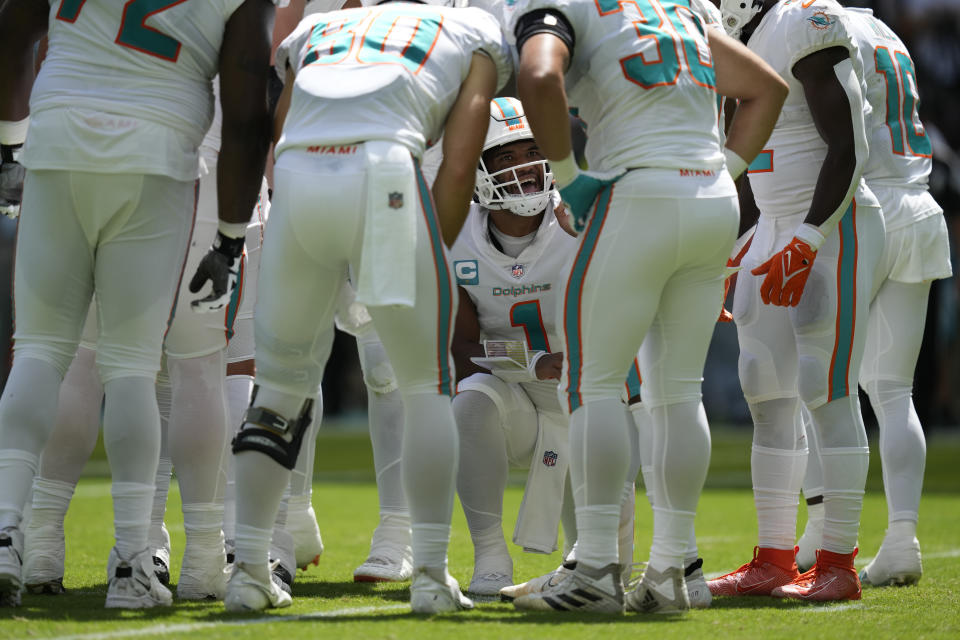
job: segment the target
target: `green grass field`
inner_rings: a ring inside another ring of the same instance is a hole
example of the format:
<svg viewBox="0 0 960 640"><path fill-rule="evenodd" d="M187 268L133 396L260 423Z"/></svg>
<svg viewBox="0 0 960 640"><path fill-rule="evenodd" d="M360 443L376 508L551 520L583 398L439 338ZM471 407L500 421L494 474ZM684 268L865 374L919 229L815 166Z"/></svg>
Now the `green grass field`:
<svg viewBox="0 0 960 640"><path fill-rule="evenodd" d="M426 619L409 615L407 585L362 585L351 582L352 571L365 557L370 535L378 517L370 447L363 433L324 432L318 442L314 501L326 547L319 566L297 574L293 607L274 614L226 615L220 603L178 603L170 609L124 612L103 609L106 587L105 562L112 543L112 514L108 479L102 475L103 461L93 460L78 488L66 522L68 549L65 597L25 595L22 608L0 610L0 638L125 638L129 637L278 638L448 638L612 638L655 632L658 638L955 638L960 637L960 476L955 465L960 456L959 435L935 434L929 440L925 498L921 507L920 536L924 554L924 577L916 588L865 589L862 601L821 606L759 598L716 599L711 609L675 617L640 617L630 613L620 619L587 615L523 614L504 603L480 604L475 611ZM696 523L705 572L716 575L748 561L754 543L756 522L749 485L749 431L721 429L714 434L713 462ZM887 522L877 455L873 455L860 537L860 567L876 552ZM456 505L450 553L450 571L465 586L472 571L472 549L461 509ZM557 566L560 556L530 555L514 549L515 579L522 580L545 572ZM167 519L174 545L173 581L178 573L183 537L178 494L173 486ZM637 556L644 556L651 537L650 514L642 494L638 495ZM506 529L510 532L521 495L519 483L512 483L505 500Z"/></svg>

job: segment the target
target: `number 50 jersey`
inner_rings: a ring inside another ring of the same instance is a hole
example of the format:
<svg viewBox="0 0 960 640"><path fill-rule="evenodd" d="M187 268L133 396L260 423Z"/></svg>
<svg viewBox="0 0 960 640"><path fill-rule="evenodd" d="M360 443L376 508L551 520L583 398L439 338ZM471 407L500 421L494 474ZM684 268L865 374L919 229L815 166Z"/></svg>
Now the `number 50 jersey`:
<svg viewBox="0 0 960 640"><path fill-rule="evenodd" d="M211 80L217 72L225 25L244 0L65 0L49 0L49 52L32 91L30 105L32 122L23 160L27 168L164 175L179 180L195 180L199 175L198 148L214 117ZM273 0L274 4L285 6L289 0Z"/></svg>
<svg viewBox="0 0 960 640"><path fill-rule="evenodd" d="M525 341L528 349L552 352L563 350L563 341L557 326L557 307L569 270L567 265L577 247L577 240L561 229L553 212L557 197L550 202L533 242L514 259L503 253L490 242L489 215L486 209L475 203L471 205L466 221L451 251L454 272L458 286L465 290L476 307L482 339ZM556 380L521 383L537 407L560 412Z"/></svg>
<svg viewBox="0 0 960 640"><path fill-rule="evenodd" d="M497 21L481 9L440 7L407 3L389 3L385 5L308 15L277 49L276 62L282 78L289 67L295 74L295 83L282 137L277 144L277 157L288 148L343 144L374 140L388 140L402 143L417 158L440 137L447 116L468 73L474 53L484 53L492 59L498 71L498 89L508 81L513 65Z"/></svg>

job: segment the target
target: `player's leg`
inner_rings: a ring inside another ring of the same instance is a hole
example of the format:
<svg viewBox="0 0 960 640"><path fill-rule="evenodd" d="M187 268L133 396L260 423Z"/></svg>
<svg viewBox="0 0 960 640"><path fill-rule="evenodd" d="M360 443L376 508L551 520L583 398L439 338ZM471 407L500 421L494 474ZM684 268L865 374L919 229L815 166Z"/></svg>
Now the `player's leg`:
<svg viewBox="0 0 960 640"><path fill-rule="evenodd" d="M77 216L77 204L71 193L71 173L57 171L28 172L24 187L23 216L20 222L16 261L14 292L17 322L13 365L0 402L0 523L0 606L20 604L22 536L19 527L41 452L56 424L60 383L74 357L93 288L93 252Z"/></svg>
<svg viewBox="0 0 960 640"><path fill-rule="evenodd" d="M751 473L758 523L758 546L751 561L737 570L707 582L712 595L768 595L774 587L790 582L798 575L794 554L798 497L803 477L806 454L797 391L797 365L796 340L785 309L762 303L759 292L763 277L753 275L750 270L765 261L788 241L798 223L794 217L780 218L761 217L750 249L743 259L743 270L739 273L733 311L740 349L738 367L741 386L753 420L754 427L751 454Z"/></svg>
<svg viewBox="0 0 960 640"><path fill-rule="evenodd" d="M460 593L459 586L447 571L447 552L458 461L458 440L451 402L453 387L452 359L449 351L457 301L447 256L429 191L418 170L417 174L418 196L416 219L418 249L414 258L416 306L371 306L369 310L395 373L403 403L402 473L404 490L410 510L414 571L411 593L411 606L415 612L426 613L470 608L473 604Z"/></svg>
<svg viewBox="0 0 960 640"><path fill-rule="evenodd" d="M170 456L169 441L169 423L172 394L171 385L166 369L166 362L162 361L161 370L157 376L156 387L156 395L160 421L160 450L155 481L155 488L151 511L148 545L152 552L155 571L161 583L168 587L170 578L171 539L164 521L167 501L172 474L173 464Z"/></svg>
<svg viewBox="0 0 960 640"><path fill-rule="evenodd" d="M275 170L275 191L270 232L265 234L254 319L256 348L256 386L245 420L233 443L236 490L236 566L228 584L225 605L230 612L288 606L292 600L272 582L268 561L272 533L282 496L288 484L313 415L313 406L333 339L333 319L338 291L342 284L349 254L357 236L356 212L362 208L363 164L339 157L336 162L292 150L280 157ZM320 200L328 205L319 211L313 204Z"/></svg>
<svg viewBox="0 0 960 640"><path fill-rule="evenodd" d="M683 610L691 606L684 582L690 540L693 535L696 509L709 466L710 448L709 427L701 400L701 383L704 364L716 317L716 309L722 304L724 266L735 239L737 214L734 198L703 198L659 205L659 211L686 221L678 243L677 268L662 289L657 312L640 349L641 368L644 376L641 396L653 422L654 530L648 565L640 586L626 598L628 608L646 612ZM674 595L669 596L668 584L674 584Z"/></svg>
<svg viewBox="0 0 960 640"><path fill-rule="evenodd" d="M772 595L819 600L859 599L860 584L853 566L869 453L857 393L857 379L863 355L869 316L870 296L884 241L883 221L879 209L854 204L821 248L800 304L789 312L797 336L798 354L798 390L810 413L818 438L823 476L824 520L822 545L810 581L799 581L776 589Z"/></svg>
<svg viewBox="0 0 960 640"><path fill-rule="evenodd" d="M373 534L368 557L354 572L354 581L402 581L411 578L413 569L410 536L410 514L403 488L401 458L403 431L403 406L395 375L382 343L373 329L357 337L358 352L367 390L369 428L374 460L379 504L379 522Z"/></svg>
<svg viewBox="0 0 960 640"><path fill-rule="evenodd" d="M111 210L105 208L96 259L96 292L101 331L98 342L97 363L105 394L103 424L105 448L111 465L116 541L109 563L108 607L140 608L170 603L170 593L157 581L148 541L161 435L155 382L160 366L162 343L183 269L188 240L193 224L196 185L159 176L118 175L105 178L101 190L127 194L127 200ZM99 206L100 191L90 194L91 210Z"/></svg>
<svg viewBox="0 0 960 640"><path fill-rule="evenodd" d="M806 503L807 519L803 533L797 541L796 561L800 572L808 571L816 562L816 551L821 547L824 514L823 499L823 476L820 458L820 447L816 430L807 407L801 406L801 418L803 422L808 451L806 469L802 489Z"/></svg>
<svg viewBox="0 0 960 640"><path fill-rule="evenodd" d="M27 590L36 593L58 594L63 592L65 545L63 525L65 516L84 465L96 444L100 426L100 411L104 393L95 369L95 352L91 343L86 346L82 342L60 388L57 424L44 449L33 485L30 522L25 531L23 578ZM92 306L83 333L84 341L91 332L94 345L96 338L96 311Z"/></svg>
<svg viewBox="0 0 960 640"><path fill-rule="evenodd" d="M926 446L923 431L912 400L913 375L922 340L930 282L907 283L887 280L881 287L872 305L865 356L860 373L860 380L869 397L878 421L880 436L879 446L888 511L888 523L885 538L875 558L860 574L861 580L875 586L916 583L922 574L921 557L916 532L925 463Z"/></svg>

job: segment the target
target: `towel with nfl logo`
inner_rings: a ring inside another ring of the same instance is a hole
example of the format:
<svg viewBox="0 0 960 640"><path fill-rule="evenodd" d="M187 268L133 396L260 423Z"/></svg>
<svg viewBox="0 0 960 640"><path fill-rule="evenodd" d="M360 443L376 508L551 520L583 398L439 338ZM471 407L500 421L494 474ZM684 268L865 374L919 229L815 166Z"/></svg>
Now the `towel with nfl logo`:
<svg viewBox="0 0 960 640"><path fill-rule="evenodd" d="M364 144L367 160L367 195L362 252L358 277L356 302L370 306L400 305L412 307L415 303L416 273L418 187L415 166L409 151L403 145L384 141L369 141Z"/></svg>
<svg viewBox="0 0 960 640"><path fill-rule="evenodd" d="M538 411L538 436L512 541L526 550L541 553L551 553L557 549L558 529L569 460L569 434L568 421L563 414Z"/></svg>

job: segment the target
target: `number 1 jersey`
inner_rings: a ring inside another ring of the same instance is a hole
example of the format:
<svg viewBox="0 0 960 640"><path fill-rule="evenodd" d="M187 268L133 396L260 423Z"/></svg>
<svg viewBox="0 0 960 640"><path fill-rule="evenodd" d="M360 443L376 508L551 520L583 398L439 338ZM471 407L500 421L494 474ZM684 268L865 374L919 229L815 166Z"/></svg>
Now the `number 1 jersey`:
<svg viewBox="0 0 960 640"><path fill-rule="evenodd" d="M498 89L506 83L512 71L512 60L498 24L490 14L476 8L449 8L406 3L389 3L379 6L308 15L277 49L276 64L283 78L288 67L296 76L283 133L277 145L276 156L289 148L307 148L317 145L345 144L373 140L391 140L405 145L416 158L440 137L447 116L470 69L473 53L483 53L493 60L498 73Z"/></svg>

